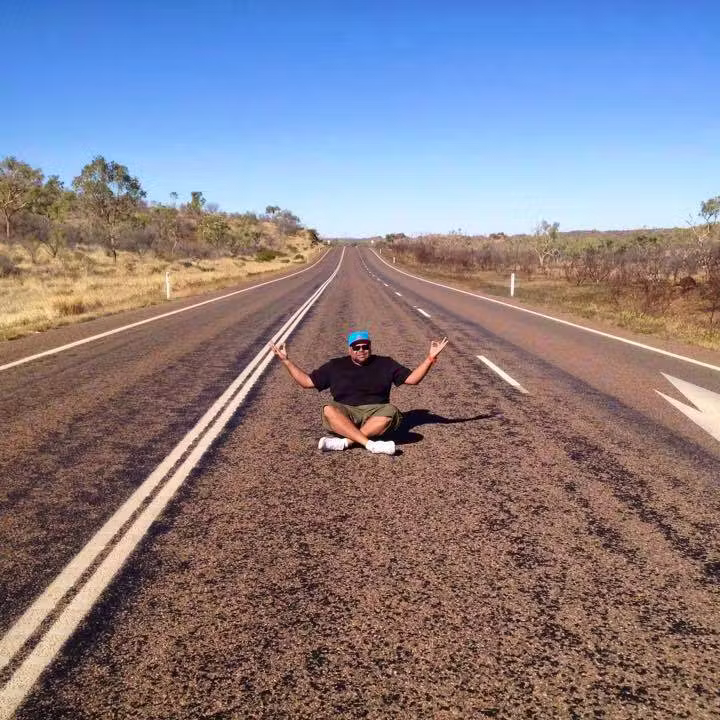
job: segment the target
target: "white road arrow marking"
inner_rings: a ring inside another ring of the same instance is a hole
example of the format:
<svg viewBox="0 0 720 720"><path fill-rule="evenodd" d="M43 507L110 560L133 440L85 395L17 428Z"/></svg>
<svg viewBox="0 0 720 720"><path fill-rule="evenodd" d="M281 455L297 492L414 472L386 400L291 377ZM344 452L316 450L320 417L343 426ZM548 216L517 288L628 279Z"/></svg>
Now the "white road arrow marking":
<svg viewBox="0 0 720 720"><path fill-rule="evenodd" d="M714 392L691 383L662 373L664 377L680 391L695 407L683 403L656 390L657 393L711 435L715 439L720 441L720 394Z"/></svg>

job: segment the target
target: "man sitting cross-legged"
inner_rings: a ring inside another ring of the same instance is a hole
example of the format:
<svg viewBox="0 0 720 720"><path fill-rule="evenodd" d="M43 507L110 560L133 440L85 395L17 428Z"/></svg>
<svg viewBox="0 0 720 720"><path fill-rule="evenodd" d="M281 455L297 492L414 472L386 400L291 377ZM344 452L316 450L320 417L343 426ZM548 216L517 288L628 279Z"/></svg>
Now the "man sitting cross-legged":
<svg viewBox="0 0 720 720"><path fill-rule="evenodd" d="M419 385L448 342L446 338L431 342L429 355L412 371L389 357L372 355L370 337L368 331L354 331L347 336L348 356L334 358L308 374L288 358L286 344L270 345L293 379L303 388L330 389L333 400L323 407L322 418L324 427L340 437L321 437L317 448L324 450L344 450L354 442L374 453L395 454L394 441L372 440L397 428L403 418L400 411L388 401L392 385Z"/></svg>

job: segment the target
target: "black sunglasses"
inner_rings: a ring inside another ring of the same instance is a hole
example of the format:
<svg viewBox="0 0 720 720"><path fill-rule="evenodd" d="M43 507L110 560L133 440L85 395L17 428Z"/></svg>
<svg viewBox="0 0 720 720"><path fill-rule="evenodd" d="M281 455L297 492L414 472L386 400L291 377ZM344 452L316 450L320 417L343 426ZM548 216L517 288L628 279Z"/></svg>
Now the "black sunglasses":
<svg viewBox="0 0 720 720"><path fill-rule="evenodd" d="M358 352L366 350L369 351L371 345L367 344L359 344L357 345L352 345L350 346L351 348L354 352Z"/></svg>

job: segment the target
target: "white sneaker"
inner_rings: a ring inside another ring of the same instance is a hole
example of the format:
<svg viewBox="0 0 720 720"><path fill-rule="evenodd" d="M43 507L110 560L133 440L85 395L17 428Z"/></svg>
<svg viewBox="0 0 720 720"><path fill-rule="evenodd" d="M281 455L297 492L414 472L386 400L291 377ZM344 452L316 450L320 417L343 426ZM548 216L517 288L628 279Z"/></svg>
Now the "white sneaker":
<svg viewBox="0 0 720 720"><path fill-rule="evenodd" d="M394 455L396 450L394 441L375 441L369 440L365 448L372 453Z"/></svg>
<svg viewBox="0 0 720 720"><path fill-rule="evenodd" d="M341 451L347 449L349 442L347 438L331 437L321 437L318 443L318 449L325 451L335 450L336 451Z"/></svg>

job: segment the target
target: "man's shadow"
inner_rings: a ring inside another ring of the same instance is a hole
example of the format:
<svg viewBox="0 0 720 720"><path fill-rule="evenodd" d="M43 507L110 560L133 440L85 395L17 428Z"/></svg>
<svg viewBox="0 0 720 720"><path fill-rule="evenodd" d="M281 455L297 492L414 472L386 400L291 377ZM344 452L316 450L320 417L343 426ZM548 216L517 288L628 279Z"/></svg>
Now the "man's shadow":
<svg viewBox="0 0 720 720"><path fill-rule="evenodd" d="M414 428L428 424L453 424L470 422L479 420L490 419L500 414L496 412L488 412L469 417L455 418L447 418L432 412L426 409L414 409L403 413L403 419L399 427L390 435L397 444L409 444L418 442L425 437L421 434L413 431Z"/></svg>

